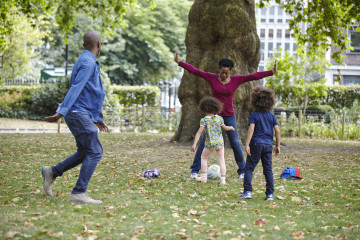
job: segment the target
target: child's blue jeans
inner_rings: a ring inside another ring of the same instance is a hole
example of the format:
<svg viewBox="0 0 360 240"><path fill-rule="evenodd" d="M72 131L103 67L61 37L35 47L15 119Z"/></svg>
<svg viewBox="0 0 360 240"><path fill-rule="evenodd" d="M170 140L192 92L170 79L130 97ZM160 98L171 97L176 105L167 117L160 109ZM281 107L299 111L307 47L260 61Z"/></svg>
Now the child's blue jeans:
<svg viewBox="0 0 360 240"><path fill-rule="evenodd" d="M72 112L65 115L65 120L70 130L75 138L77 147L77 152L67 158L63 161L52 167L53 177L55 178L63 175L63 173L81 164L82 164L77 182L75 186L72 191L73 194L77 194L86 192L87 187L91 177L98 163L101 159L103 153L103 149L98 137L98 130L96 126L93 122L91 116L87 114L79 112Z"/></svg>
<svg viewBox="0 0 360 240"><path fill-rule="evenodd" d="M252 191L252 177L254 169L261 159L262 164L263 168L263 174L265 175L266 185L266 195L273 194L274 190L274 186L272 168L272 145L259 143L251 143L250 148L251 156L247 156L246 164L245 168L244 187L244 192L248 191Z"/></svg>

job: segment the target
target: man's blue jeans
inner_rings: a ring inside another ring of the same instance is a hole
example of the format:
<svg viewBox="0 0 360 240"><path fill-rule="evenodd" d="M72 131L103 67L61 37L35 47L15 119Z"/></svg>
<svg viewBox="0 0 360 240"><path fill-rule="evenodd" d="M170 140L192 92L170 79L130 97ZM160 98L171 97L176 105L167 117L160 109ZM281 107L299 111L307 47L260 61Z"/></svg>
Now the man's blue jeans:
<svg viewBox="0 0 360 240"><path fill-rule="evenodd" d="M238 166L237 174L238 173L239 175L245 172L245 166L244 157L239 139L238 132L238 130L235 116L226 116L228 117L223 117L225 126L233 126L235 130L236 131L226 131L232 149L233 149L235 160ZM197 173L200 171L201 167L201 155L205 145L205 139L206 139L205 135L204 135L196 152L193 162L192 166L190 167L192 173Z"/></svg>
<svg viewBox="0 0 360 240"><path fill-rule="evenodd" d="M85 193L89 182L92 175L98 163L101 159L103 153L103 149L98 137L98 130L96 126L93 122L90 115L84 113L78 112L72 112L65 115L65 120L70 130L75 138L77 146L77 152L67 158L63 161L52 167L53 177L55 178L63 175L63 173L81 164L82 164L77 182L72 192L74 194Z"/></svg>
<svg viewBox="0 0 360 240"><path fill-rule="evenodd" d="M272 167L272 144L255 143L251 143L250 148L251 156L247 156L245 171L244 184L244 192L248 191L252 191L252 177L254 169L261 159L262 164L263 168L263 174L265 175L266 185L266 195L274 193L274 187Z"/></svg>

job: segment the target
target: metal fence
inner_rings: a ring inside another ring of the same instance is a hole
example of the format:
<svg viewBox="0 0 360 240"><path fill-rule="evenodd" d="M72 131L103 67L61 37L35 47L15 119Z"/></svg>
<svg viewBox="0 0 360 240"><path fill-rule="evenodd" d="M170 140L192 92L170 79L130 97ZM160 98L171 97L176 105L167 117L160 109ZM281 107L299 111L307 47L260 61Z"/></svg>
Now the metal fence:
<svg viewBox="0 0 360 240"><path fill-rule="evenodd" d="M168 108L139 106L137 107L125 107L121 109L107 109L104 113L104 120L110 127L111 131L132 132L172 132L176 130L180 121L180 109L169 111L168 112Z"/></svg>
<svg viewBox="0 0 360 240"><path fill-rule="evenodd" d="M34 86L39 85L39 80L37 79L3 79L5 85L13 85L30 86Z"/></svg>
<svg viewBox="0 0 360 240"><path fill-rule="evenodd" d="M360 140L360 114L349 109L343 109L338 111L330 112L325 114L319 111L304 115L302 110L290 113L282 112L276 116L280 126L282 136L291 137L313 137L322 138L343 139Z"/></svg>

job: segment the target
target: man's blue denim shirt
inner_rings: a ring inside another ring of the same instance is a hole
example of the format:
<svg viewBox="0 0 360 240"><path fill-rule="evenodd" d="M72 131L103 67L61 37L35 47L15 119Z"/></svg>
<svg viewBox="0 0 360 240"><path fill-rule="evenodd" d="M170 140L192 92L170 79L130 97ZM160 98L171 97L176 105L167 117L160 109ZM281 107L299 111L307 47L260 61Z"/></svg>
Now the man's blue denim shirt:
<svg viewBox="0 0 360 240"><path fill-rule="evenodd" d="M56 112L62 114L64 117L67 113L75 111L85 113L91 115L92 119L95 123L98 122L103 121L103 117L101 111L105 93L100 76L100 65L98 61L91 52L85 49L76 62L73 68L71 76L70 85L70 89L66 95L64 100L59 107Z"/></svg>

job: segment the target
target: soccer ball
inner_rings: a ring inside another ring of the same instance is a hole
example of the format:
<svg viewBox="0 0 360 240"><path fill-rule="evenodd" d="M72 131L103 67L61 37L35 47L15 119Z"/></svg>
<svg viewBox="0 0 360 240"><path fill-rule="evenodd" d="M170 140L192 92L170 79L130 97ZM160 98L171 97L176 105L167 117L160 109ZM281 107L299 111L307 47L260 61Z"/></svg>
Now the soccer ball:
<svg viewBox="0 0 360 240"><path fill-rule="evenodd" d="M214 180L215 179L221 176L220 171L220 166L216 164L209 166L207 171L207 175L208 179Z"/></svg>

